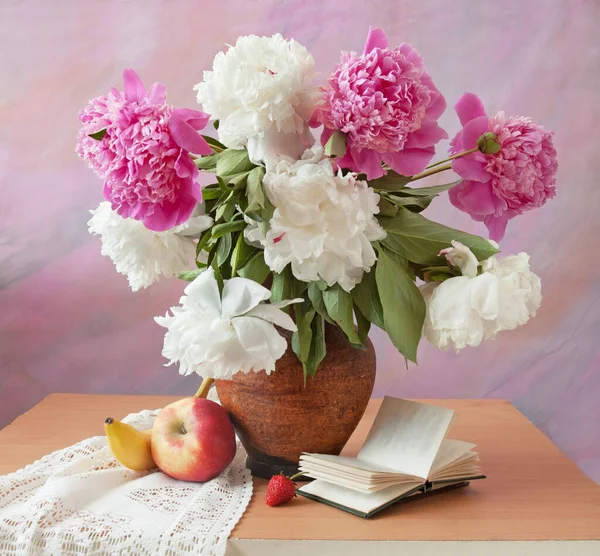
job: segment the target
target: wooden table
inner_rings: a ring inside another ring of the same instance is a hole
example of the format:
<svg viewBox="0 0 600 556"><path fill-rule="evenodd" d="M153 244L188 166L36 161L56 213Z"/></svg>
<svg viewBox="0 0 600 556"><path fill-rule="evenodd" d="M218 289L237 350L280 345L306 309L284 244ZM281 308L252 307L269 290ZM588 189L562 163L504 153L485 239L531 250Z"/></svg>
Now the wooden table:
<svg viewBox="0 0 600 556"><path fill-rule="evenodd" d="M600 555L600 487L588 478L518 411L505 400L426 400L430 403L454 408L458 417L451 430L451 437L477 443L487 480L473 482L469 487L426 500L397 505L368 521L301 497L286 506L271 508L264 504L266 480L255 480L255 494L245 514L233 532L227 553L233 556L250 554L294 556L304 554L334 556L374 553L378 555L396 554L425 556L447 554L464 556L563 555ZM0 474L9 473L50 452L103 432L102 423L106 416L121 417L131 412L162 407L177 398L160 396L126 396L53 394L0 432ZM345 454L354 455L360 447L381 401L372 400L364 418L345 450Z"/></svg>

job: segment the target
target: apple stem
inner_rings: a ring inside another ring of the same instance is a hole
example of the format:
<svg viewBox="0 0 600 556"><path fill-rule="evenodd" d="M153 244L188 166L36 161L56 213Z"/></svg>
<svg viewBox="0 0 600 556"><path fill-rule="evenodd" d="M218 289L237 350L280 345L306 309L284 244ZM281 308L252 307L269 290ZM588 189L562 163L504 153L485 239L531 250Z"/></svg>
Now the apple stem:
<svg viewBox="0 0 600 556"><path fill-rule="evenodd" d="M199 398L206 398L213 383L215 379L208 377L204 377L202 383L200 387L195 394L194 397Z"/></svg>

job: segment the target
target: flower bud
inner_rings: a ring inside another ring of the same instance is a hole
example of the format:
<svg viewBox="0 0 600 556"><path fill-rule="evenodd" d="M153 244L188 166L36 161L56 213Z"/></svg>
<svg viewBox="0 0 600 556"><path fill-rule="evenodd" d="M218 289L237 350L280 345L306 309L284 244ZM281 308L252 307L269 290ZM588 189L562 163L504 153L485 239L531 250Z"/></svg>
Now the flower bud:
<svg viewBox="0 0 600 556"><path fill-rule="evenodd" d="M477 146L479 151L485 154L495 154L499 152L501 148L501 145L498 140L496 135L492 132L487 132L482 134L477 141Z"/></svg>

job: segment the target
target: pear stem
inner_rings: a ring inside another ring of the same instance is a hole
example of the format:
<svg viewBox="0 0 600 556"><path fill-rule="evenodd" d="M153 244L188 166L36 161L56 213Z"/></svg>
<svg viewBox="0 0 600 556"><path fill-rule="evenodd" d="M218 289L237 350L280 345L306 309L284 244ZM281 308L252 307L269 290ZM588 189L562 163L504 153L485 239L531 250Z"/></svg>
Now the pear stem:
<svg viewBox="0 0 600 556"><path fill-rule="evenodd" d="M214 383L214 379L209 377L204 377L201 385L193 397L200 398L206 398L213 383Z"/></svg>

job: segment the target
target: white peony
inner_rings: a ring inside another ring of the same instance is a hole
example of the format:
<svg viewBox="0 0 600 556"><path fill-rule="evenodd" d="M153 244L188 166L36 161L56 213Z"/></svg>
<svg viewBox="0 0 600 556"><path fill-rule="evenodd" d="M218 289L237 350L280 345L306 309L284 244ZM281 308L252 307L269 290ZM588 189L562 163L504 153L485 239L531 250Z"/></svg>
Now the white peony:
<svg viewBox="0 0 600 556"><path fill-rule="evenodd" d="M102 246L101 254L111 258L118 272L127 276L131 288L134 292L147 287L163 276L175 276L188 269L194 259L197 239L200 233L212 225L213 219L206 215L192 216L186 223L164 232L155 232L148 229L139 221L129 218L123 218L112 210L109 202L101 202L97 209L90 211L92 217L88 223L89 233L101 236Z"/></svg>
<svg viewBox="0 0 600 556"><path fill-rule="evenodd" d="M451 264L460 268L463 275L447 279L441 283L428 283L421 287L427 308L424 326L424 333L429 342L445 350L452 343L457 352L468 346L477 346L484 340L495 337L498 332L513 329L528 322L535 315L541 304L541 280L529 267L529 255L522 253L498 259L494 256L481 263L481 273L477 275L477 261L471 251L461 243L452 241L453 247L442 252Z"/></svg>
<svg viewBox="0 0 600 556"><path fill-rule="evenodd" d="M180 362L180 374L187 375L195 372L203 377L230 379L235 373L265 370L268 374L275 369L275 361L286 352L287 342L277 331L275 325L294 332L297 328L289 315L281 311L281 307L304 300L297 299L276 304L264 304L272 296L270 291L254 281L238 277L225 281L221 296L213 268L208 268L185 288L185 295L180 299L181 307L171 307L172 316L156 317L155 322L169 330L165 334L163 354L171 363Z"/></svg>
<svg viewBox="0 0 600 556"><path fill-rule="evenodd" d="M247 147L250 158L253 162L267 161L277 154L284 154L297 158L314 142L307 123L313 114L318 97L318 88L313 84L314 72L314 59L305 47L293 40L286 41L279 33L271 37L246 36L238 38L237 43L225 52L218 53L213 62L213 70L204 72L203 81L195 86L198 102L202 104L203 110L219 121L219 138L228 148L239 149Z"/></svg>
<svg viewBox="0 0 600 556"><path fill-rule="evenodd" d="M379 196L363 181L357 180L355 174L350 173L344 176L340 172L336 174L329 160L323 157L322 149L316 146L306 152L301 160L295 162L288 159L282 159L274 167L269 167L263 181L269 200L276 207L266 235L261 237L260 228L250 225L246 231L246 239L251 242L260 239L265 250L264 260L272 271L279 273L290 263L293 276L302 281L309 282L322 279L330 286L337 283L348 292L362 279L363 274L371 268L377 259L371 242L382 239L386 235L374 216L379 212L378 204Z"/></svg>

